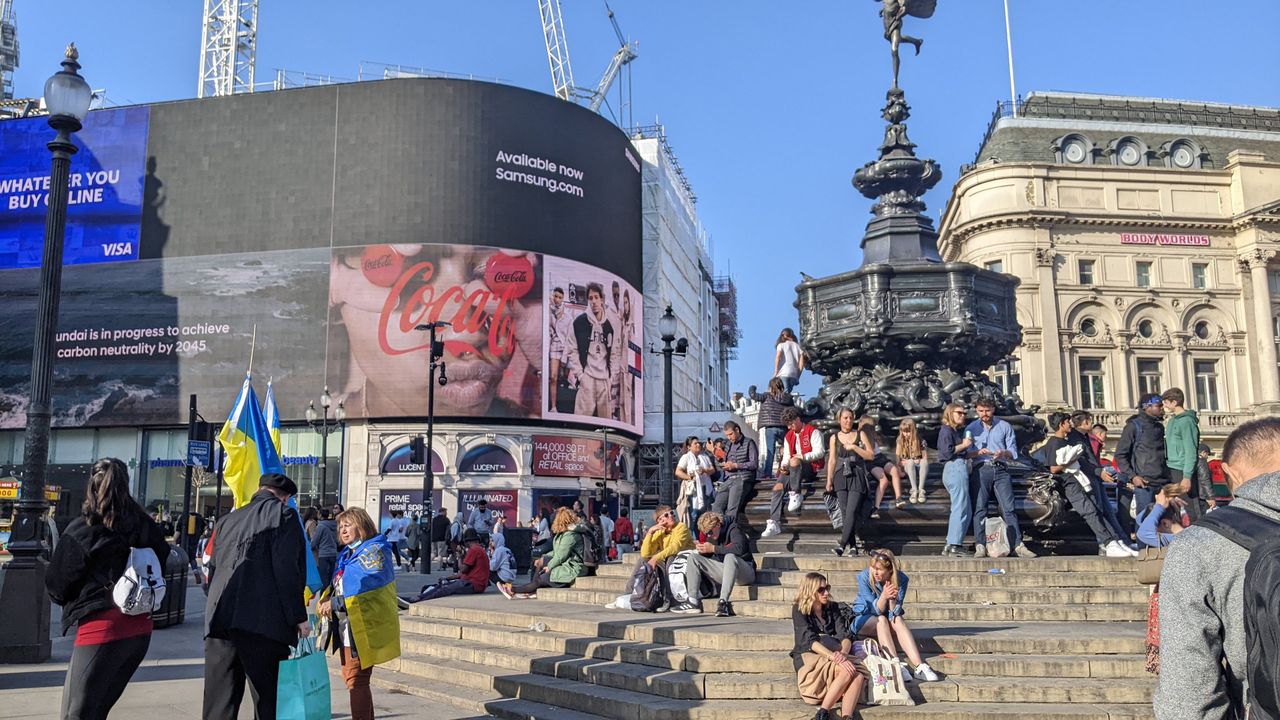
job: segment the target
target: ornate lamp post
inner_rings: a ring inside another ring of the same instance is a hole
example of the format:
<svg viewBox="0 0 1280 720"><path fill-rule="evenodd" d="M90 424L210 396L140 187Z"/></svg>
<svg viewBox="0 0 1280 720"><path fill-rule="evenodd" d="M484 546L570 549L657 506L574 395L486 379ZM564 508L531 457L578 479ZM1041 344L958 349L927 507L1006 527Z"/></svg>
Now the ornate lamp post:
<svg viewBox="0 0 1280 720"><path fill-rule="evenodd" d="M686 338L676 338L677 324L670 303L664 313L658 320L658 329L663 345L661 352L663 356L664 388L663 413L664 431L661 458L659 493L659 504L674 506L674 481L671 452L673 442L672 393L672 362L673 354L685 355L688 343Z"/></svg>
<svg viewBox="0 0 1280 720"><path fill-rule="evenodd" d="M306 419L312 428L318 427L322 437L322 454L318 462L321 473L321 478L319 492L319 504L323 506L326 502L327 482L328 438L332 427L340 428L344 423L346 415L344 404L340 401L334 412L335 423L329 423L329 415L332 404L332 399L326 385L320 400L322 412L317 412L314 401L310 402L306 412Z"/></svg>
<svg viewBox="0 0 1280 720"><path fill-rule="evenodd" d="M49 634L50 606L45 594L46 563L40 557L45 548L46 477L51 423L51 387L60 292L71 158L77 151L70 134L80 130L93 96L89 85L78 73L78 51L70 44L60 70L45 83L44 96L49 125L57 134L48 144L52 160L32 362L32 376L24 444L24 466L21 489L9 549L14 559L0 570L0 606L7 608L10 615L0 626L0 662L42 662L49 659L51 650Z"/></svg>

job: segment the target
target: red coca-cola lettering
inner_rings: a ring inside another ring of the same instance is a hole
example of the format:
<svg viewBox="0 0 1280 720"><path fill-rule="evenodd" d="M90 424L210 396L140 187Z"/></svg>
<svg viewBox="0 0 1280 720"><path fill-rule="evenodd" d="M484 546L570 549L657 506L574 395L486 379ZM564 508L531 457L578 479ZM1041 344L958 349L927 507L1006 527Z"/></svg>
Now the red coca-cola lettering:
<svg viewBox="0 0 1280 720"><path fill-rule="evenodd" d="M405 257L387 245L377 245L366 248L363 252L361 258L361 270L370 283L380 287L389 287L393 285L403 268Z"/></svg>
<svg viewBox="0 0 1280 720"><path fill-rule="evenodd" d="M391 356L427 349L429 340L423 332L423 342L406 348L392 348L387 335L388 324L395 314L398 329L403 333L412 332L417 325L443 320L450 322L453 333L479 334L488 320L487 343L489 354L495 356L508 356L514 352L516 344L514 324L509 311L513 285L500 295L487 290L475 290L468 296L458 284L439 290L431 283L435 270L433 262L423 261L414 265L401 275L390 289L379 318L378 337L382 351ZM445 344L446 353L457 355L467 352L479 354L479 350L463 340L447 340ZM415 280L422 283L397 311L396 304L406 288ZM486 308L496 299L497 307L490 316Z"/></svg>

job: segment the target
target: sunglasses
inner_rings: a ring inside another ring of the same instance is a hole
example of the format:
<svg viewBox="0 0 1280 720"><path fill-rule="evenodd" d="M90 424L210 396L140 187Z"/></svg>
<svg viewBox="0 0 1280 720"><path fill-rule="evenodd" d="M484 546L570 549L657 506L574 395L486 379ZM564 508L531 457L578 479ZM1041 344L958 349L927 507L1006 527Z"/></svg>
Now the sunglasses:
<svg viewBox="0 0 1280 720"><path fill-rule="evenodd" d="M821 586L815 591L819 594L829 594L830 590L831 590L830 586Z"/></svg>

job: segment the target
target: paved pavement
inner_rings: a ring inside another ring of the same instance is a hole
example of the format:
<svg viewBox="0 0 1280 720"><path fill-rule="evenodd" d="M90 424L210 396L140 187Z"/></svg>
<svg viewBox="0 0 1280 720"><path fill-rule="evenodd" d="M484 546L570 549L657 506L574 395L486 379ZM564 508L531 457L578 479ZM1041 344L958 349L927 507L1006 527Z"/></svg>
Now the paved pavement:
<svg viewBox="0 0 1280 720"><path fill-rule="evenodd" d="M154 717L175 720L200 717L203 686L203 632L205 597L199 587L188 587L185 623L154 632L148 654L112 714L116 716ZM59 608L54 605L51 632L53 640L51 661L36 665L0 665L0 719L57 720L60 716L61 694L67 666L73 646L74 635L60 636ZM434 720L481 720L474 715L448 705L432 703L413 696L374 689L375 713L380 718L430 718ZM349 718L348 696L340 674L331 673L333 718ZM439 575L426 576L403 572L396 580L401 595L415 591ZM253 718L248 692L239 718Z"/></svg>

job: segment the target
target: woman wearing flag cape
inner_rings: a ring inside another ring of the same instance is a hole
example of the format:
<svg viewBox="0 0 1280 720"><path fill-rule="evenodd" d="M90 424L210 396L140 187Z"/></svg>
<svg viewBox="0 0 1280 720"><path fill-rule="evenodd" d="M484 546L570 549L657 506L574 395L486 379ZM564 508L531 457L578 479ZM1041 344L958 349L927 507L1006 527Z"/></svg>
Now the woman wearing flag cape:
<svg viewBox="0 0 1280 720"><path fill-rule="evenodd" d="M341 655L342 673L350 694L352 720L370 720L374 717L372 695L369 684L373 666L400 656L400 645L394 564L390 544L378 531L365 509L354 507L339 514L337 518L339 544L346 545L338 559L330 590L322 594L318 610L321 616L328 620L329 632L322 632L322 640Z"/></svg>

